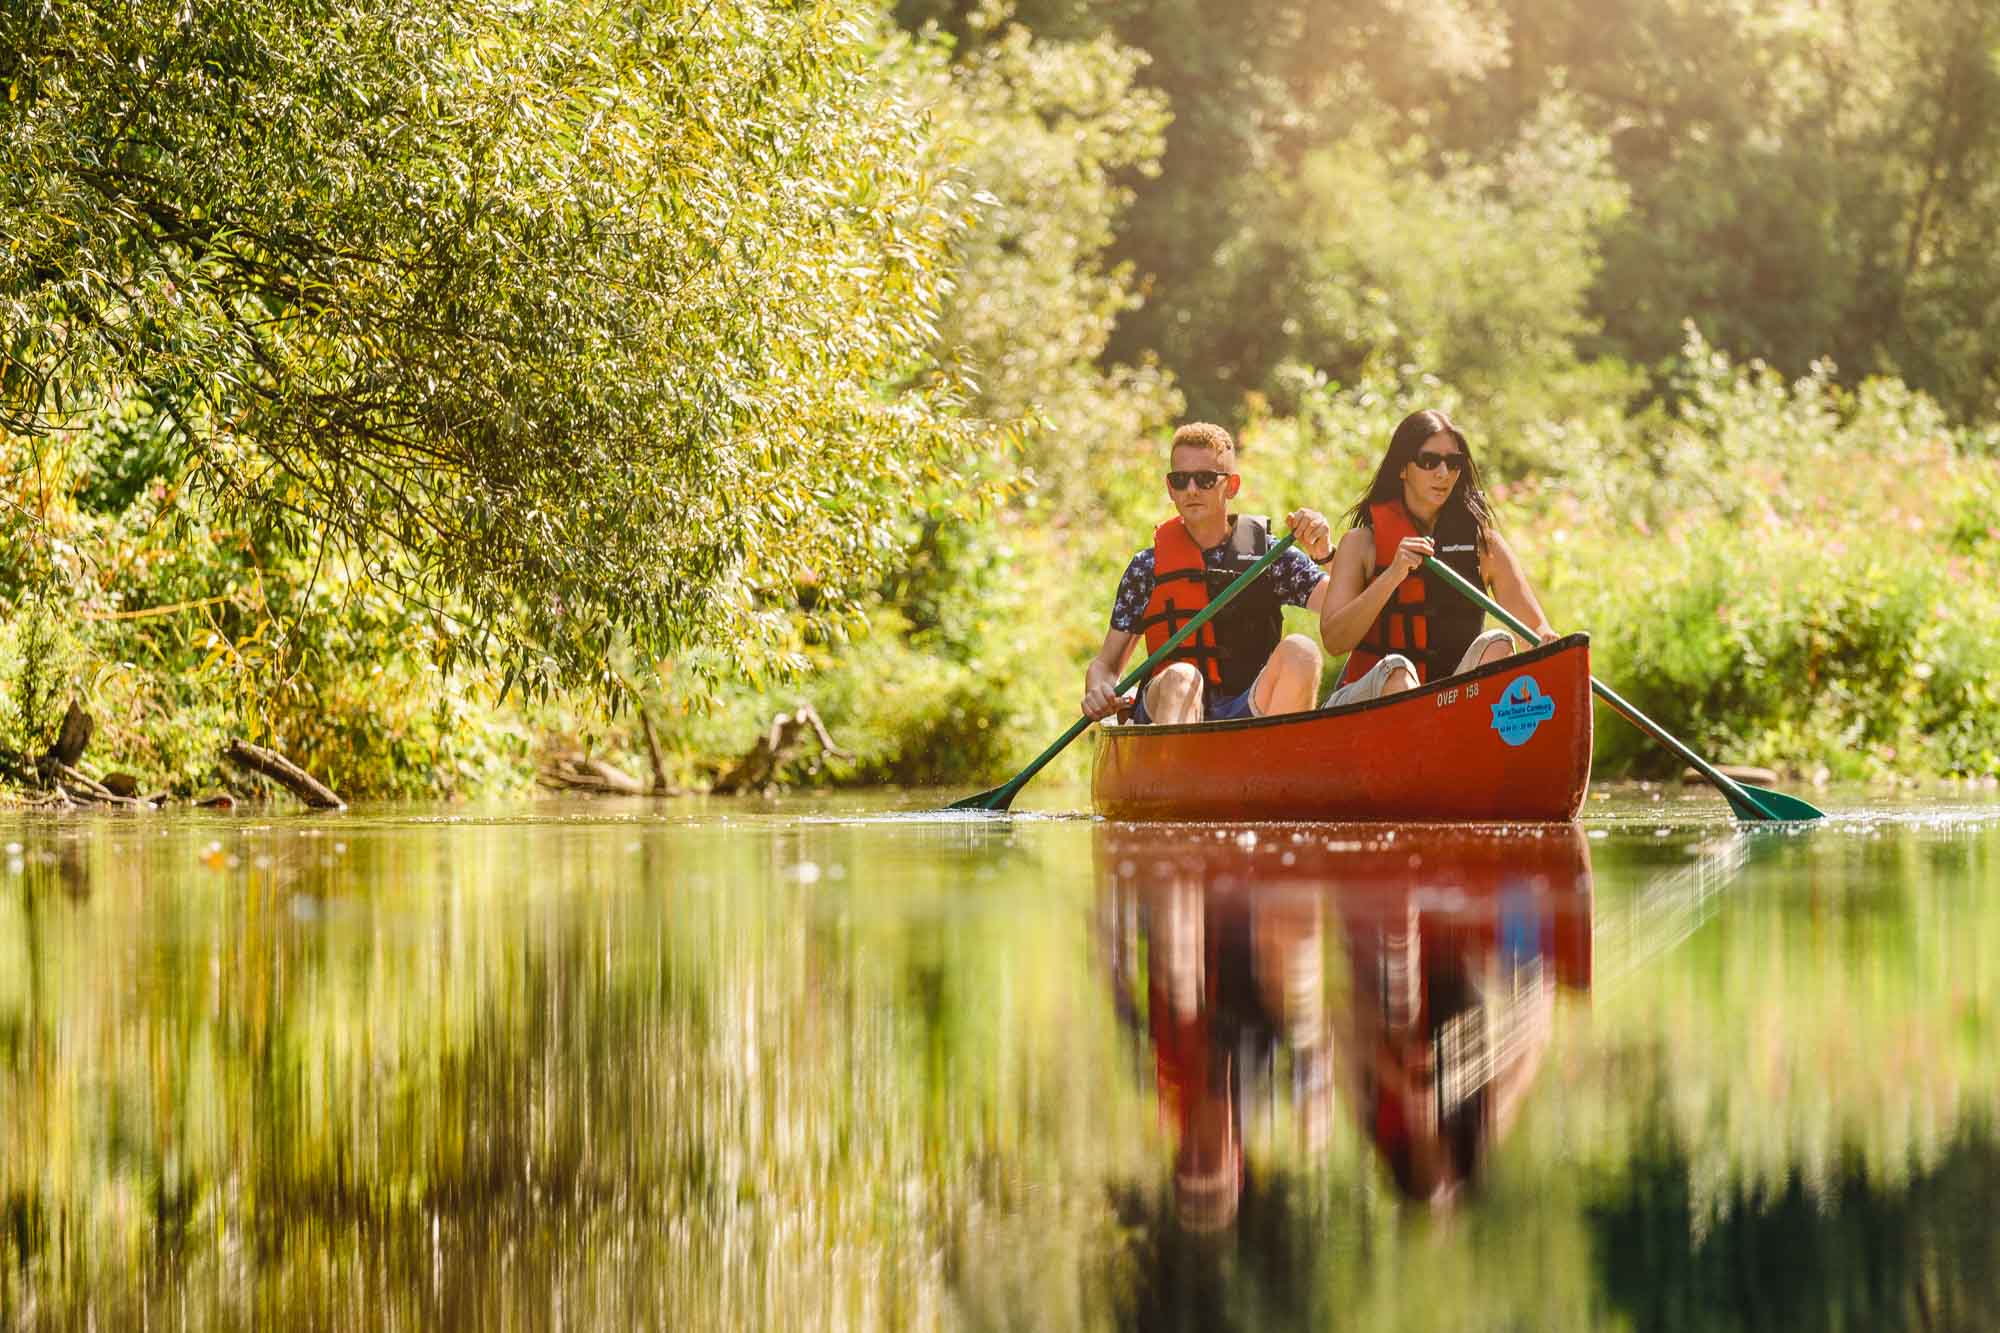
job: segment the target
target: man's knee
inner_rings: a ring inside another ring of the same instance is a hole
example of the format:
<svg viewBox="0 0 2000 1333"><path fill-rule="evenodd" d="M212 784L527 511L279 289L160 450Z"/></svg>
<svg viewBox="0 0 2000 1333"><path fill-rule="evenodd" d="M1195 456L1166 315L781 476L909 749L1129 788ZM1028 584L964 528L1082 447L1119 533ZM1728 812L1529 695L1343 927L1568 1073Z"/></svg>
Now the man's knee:
<svg viewBox="0 0 2000 1333"><path fill-rule="evenodd" d="M1201 671L1191 663L1175 661L1156 673L1146 688L1148 712L1158 717L1163 706L1170 702L1180 702L1200 696L1204 683Z"/></svg>
<svg viewBox="0 0 2000 1333"><path fill-rule="evenodd" d="M1289 712L1311 707L1320 676L1321 656L1318 645L1305 635L1290 635L1281 640L1267 660L1252 689L1250 707L1252 714L1260 716L1278 712Z"/></svg>
<svg viewBox="0 0 2000 1333"><path fill-rule="evenodd" d="M1322 655L1319 647L1310 637L1300 634L1284 637L1274 651L1271 659L1271 663L1289 671L1305 671L1317 675L1321 665Z"/></svg>
<svg viewBox="0 0 2000 1333"><path fill-rule="evenodd" d="M1156 674L1146 688L1146 712L1152 721L1163 723L1183 723L1202 719L1204 681L1201 671L1190 663L1176 661Z"/></svg>

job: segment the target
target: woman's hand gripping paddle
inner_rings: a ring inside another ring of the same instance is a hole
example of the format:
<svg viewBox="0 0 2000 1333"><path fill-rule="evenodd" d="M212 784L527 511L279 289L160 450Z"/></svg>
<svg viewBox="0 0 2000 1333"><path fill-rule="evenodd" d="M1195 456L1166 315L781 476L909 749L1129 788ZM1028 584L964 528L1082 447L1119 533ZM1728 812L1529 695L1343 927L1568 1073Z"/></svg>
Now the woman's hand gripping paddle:
<svg viewBox="0 0 2000 1333"><path fill-rule="evenodd" d="M1275 543L1268 552L1234 580L1160 647L1117 683L1117 692L1122 694L1144 678L1212 618L1232 599L1267 569L1283 552L1294 544L1294 537L1288 534ZM1080 718L1053 744L1018 774L1000 787L952 803L947 809L1006 811L1018 793L1036 774L1091 725L1092 719L1086 716Z"/></svg>
<svg viewBox="0 0 2000 1333"><path fill-rule="evenodd" d="M1590 688L1640 730L1667 746L1720 790L1739 819L1750 821L1806 821L1824 818L1824 813L1804 800L1779 792L1738 782L1725 775L1593 676ZM1432 556L1424 561L1423 569L1438 576L1531 643L1538 636L1479 589Z"/></svg>

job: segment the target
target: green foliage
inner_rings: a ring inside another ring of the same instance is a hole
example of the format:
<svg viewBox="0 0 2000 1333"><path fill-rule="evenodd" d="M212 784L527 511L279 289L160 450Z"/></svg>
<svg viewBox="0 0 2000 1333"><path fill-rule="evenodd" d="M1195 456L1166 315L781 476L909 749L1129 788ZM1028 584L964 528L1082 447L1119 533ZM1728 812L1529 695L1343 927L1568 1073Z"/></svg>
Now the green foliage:
<svg viewBox="0 0 2000 1333"><path fill-rule="evenodd" d="M0 749L30 760L53 741L65 706L64 694L75 649L65 626L44 600L36 599L25 605L0 634L0 682L4 682L6 704Z"/></svg>
<svg viewBox="0 0 2000 1333"><path fill-rule="evenodd" d="M1451 361L1453 336L1490 314L1500 353L1539 338L1555 359L1516 358L1510 375L1555 380L1571 354L1649 368L1673 358L1682 320L1695 318L1719 345L1797 374L1830 355L1852 380L1898 375L1967 421L2000 413L2000 256L1989 242L2000 222L2000 11L1985 0L1869 0L1823 8L1776 0L1431 0L1320 5L1278 0L1215 11L1145 0L1098 5L1032 0L1020 12L1036 31L1113 35L1151 57L1146 76L1175 113L1158 176L1144 181L1111 253L1133 263L1150 297L1122 318L1111 348L1125 359L1155 351L1186 389L1196 415L1232 423L1284 362L1302 359L1350 382L1362 357L1431 338L1430 354ZM899 15L969 27L987 0L904 0ZM1469 194L1452 186L1485 175L1490 187ZM1628 206L1603 207L1601 186Z"/></svg>
<svg viewBox="0 0 2000 1333"><path fill-rule="evenodd" d="M162 1L111 11L77 5L10 7L0 14L0 325L10 332L0 376L0 428L27 435L66 430L101 405L141 397L172 430L175 455L106 472L113 504L130 474L181 474L217 515L304 559L331 546L363 575L437 612L442 664L495 660L530 682L596 682L614 642L661 654L717 643L747 672L781 664L802 581L818 589L810 620L836 620L879 575L909 490L955 476L984 440L977 422L955 413L963 385L928 356L970 203L947 175L926 170L922 118L872 71L866 10L835 1L782 7L741 0L653 15L625 4L301 6L271 0L195 10Z"/></svg>
<svg viewBox="0 0 2000 1333"><path fill-rule="evenodd" d="M805 635L795 649L811 664L810 697L854 760L833 766L842 781L947 782L980 779L1040 750L1074 715L1079 662L1101 636L1110 585L1129 550L1106 554L1134 538L1139 490L1157 501L1157 439L1179 408L1172 382L1151 366L1102 365L1114 318L1135 300L1132 274L1101 257L1131 196L1120 175L1153 171L1165 117L1159 98L1134 86L1141 59L1103 38L1077 42L1042 41L989 18L963 42L910 41L893 48L887 65L938 122L936 150L986 210L962 243L955 288L939 322L939 343L977 372L968 409L993 422L1023 422L1021 460L982 474L1018 492L1012 504L972 522L934 491L923 492L872 598L866 637ZM667 690L683 762L742 751L779 705L756 690L730 687L715 720L698 719L698 702L675 685Z"/></svg>
<svg viewBox="0 0 2000 1333"><path fill-rule="evenodd" d="M1023 8L1027 22L1103 28L1151 57L1147 80L1167 95L1174 117L1158 177L1142 184L1112 254L1133 264L1150 288L1148 302L1121 322L1110 347L1122 358L1153 350L1186 390L1194 415L1231 424L1246 392L1264 389L1273 368L1298 352L1299 293L1324 238L1305 226L1285 199L1306 155L1375 120L1375 110L1397 92L1427 104L1440 87L1473 79L1503 60L1506 39L1486 5L1459 0L1369 0L1341 6L1277 0L1273 3L1201 9L1145 2L1086 7L1054 3Z"/></svg>
<svg viewBox="0 0 2000 1333"><path fill-rule="evenodd" d="M1480 404L1492 438L1510 442L1518 422L1607 397L1606 367L1591 376L1578 363L1576 344L1596 331L1582 307L1598 266L1595 236L1624 210L1625 187L1609 174L1606 140L1579 127L1566 98L1552 98L1499 161L1479 162L1458 153L1439 156L1419 137L1392 145L1364 131L1307 157L1299 178L1299 237L1308 242L1307 281L1291 310L1289 356L1340 379L1354 379L1372 362L1419 366Z"/></svg>
<svg viewBox="0 0 2000 1333"><path fill-rule="evenodd" d="M69 700L77 700L97 722L85 768L130 770L151 790L188 794L241 781L219 768L219 748L233 735L278 746L347 795L435 795L505 783L523 769L529 745L512 718L494 715L494 682L475 673L443 671L438 618L334 554L298 560L263 533L223 523L182 480L143 474L146 415L127 404L55 439L35 442L19 456L31 466L0 472L0 547L7 559L0 600L12 613L0 628L0 687L8 698L6 748L31 755L47 744Z"/></svg>
<svg viewBox="0 0 2000 1333"><path fill-rule="evenodd" d="M437 792L520 780L542 727L637 751L631 716L603 716L629 675L661 716L682 777L699 779L746 746L797 685L855 753L842 780L975 781L1023 763L1065 724L1119 571L1164 511L1159 454L1182 409L1243 428L1246 512L1345 511L1404 412L1446 406L1471 429L1507 526L1561 623L1589 625L1635 695L1726 753L1848 772L1993 768L1990 685L2000 520L1995 392L2000 89L1991 7L1950 0L1807 15L1776 3L1374 0L1334 12L1286 1L1201 16L1150 3L902 4L902 33L850 0L640 10L605 3L179 8L151 0L132 10L14 6L0 23L0 681L14 733L81 697L101 724L95 750L182 791L213 784L225 733L275 741L355 794ZM1653 763L1608 728L1600 773Z"/></svg>
<svg viewBox="0 0 2000 1333"><path fill-rule="evenodd" d="M1147 356L1134 366L1103 363L1116 318L1139 304L1135 277L1128 265L1109 265L1104 256L1133 197L1128 181L1154 176L1168 118L1163 98L1137 84L1145 58L1102 37L1084 42L1037 40L1024 28L984 15L976 41L916 44L906 54L919 93L940 126L939 147L986 201L986 211L962 244L956 290L939 324L940 343L976 371L977 388L969 408L992 421L1024 423L1023 457L1043 497L1064 513L1087 512L1097 501L1096 459L1105 451L1159 432L1180 410L1180 397Z"/></svg>
<svg viewBox="0 0 2000 1333"><path fill-rule="evenodd" d="M1894 382L1870 381L1851 395L1834 384L1826 367L1790 384L1765 366L1738 367L1692 334L1681 360L1682 410L1636 435L1637 447L1579 472L1583 487L1562 482L1521 497L1561 546L1543 549L1547 587L1572 620L1594 630L1600 671L1672 731L1727 758L1855 778L1899 771L1991 773L2000 765L1993 663L2000 660L2000 573L1991 548L1950 549L1994 486L1994 465L1963 450L1934 403ZM1633 734L1608 728L1600 737L1600 771L1659 771L1663 760Z"/></svg>
<svg viewBox="0 0 2000 1333"><path fill-rule="evenodd" d="M1976 0L1869 1L1817 10L1766 0L1743 4L1695 0L1665 4L1508 0L1503 20L1513 39L1507 73L1447 93L1440 108L1403 108L1454 147L1484 154L1537 114L1544 89L1563 86L1584 124L1610 136L1615 173L1631 190L1631 208L1602 232L1604 266L1588 305L1604 326L1603 349L1644 365L1672 357L1678 321L1692 317L1722 347L1765 358L1794 376L1828 355L1853 379L1897 374L1965 420L1991 417L2000 405L1992 311L2000 293L2000 266L1988 241L2000 218L2000 13Z"/></svg>
<svg viewBox="0 0 2000 1333"><path fill-rule="evenodd" d="M1726 543L1718 525L1692 534L1709 545L1702 553L1657 562L1597 599L1599 669L1640 707L1702 752L1791 771L1821 767L1834 777L1852 779L1905 771L1990 773L2000 768L2000 734L1992 724L2000 693L1991 671L2000 647L2000 600L1991 593L1991 573L1918 564L1889 565L1873 552L1829 560L1818 537L1756 540L1752 557ZM1608 771L1661 774L1678 763L1628 728L1606 728L1598 751Z"/></svg>

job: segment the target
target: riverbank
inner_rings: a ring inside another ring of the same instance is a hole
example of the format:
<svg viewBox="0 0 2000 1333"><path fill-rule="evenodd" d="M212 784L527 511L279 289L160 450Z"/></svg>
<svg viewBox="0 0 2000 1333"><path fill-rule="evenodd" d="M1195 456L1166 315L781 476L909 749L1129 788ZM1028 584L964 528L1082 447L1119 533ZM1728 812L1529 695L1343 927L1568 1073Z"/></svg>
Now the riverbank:
<svg viewBox="0 0 2000 1333"><path fill-rule="evenodd" d="M62 504L29 472L11 472L16 516L41 505L37 523L0 522L0 759L18 784L75 701L98 721L84 771L132 773L140 790L187 797L255 791L223 769L219 753L231 738L276 748L350 798L455 797L526 791L563 756L610 763L644 788L707 790L739 767L778 718L812 706L833 749L812 735L750 785L987 785L1015 771L1068 725L1120 571L1162 512L1156 441L1103 438L1080 452L1095 489L1043 481L1025 462L1006 481L1023 494L978 518L913 518L896 532L892 571L844 621L819 616L807 585L773 649L786 674L755 673L720 643L654 662L617 650L594 686L533 692L501 670L469 665L450 614L390 592L337 549L292 551L222 522L195 496L158 478L117 485L117 460L74 442L72 487ZM1283 414L1263 410L1241 430L1242 511L1281 514L1305 504L1337 517L1364 486L1394 420L1423 394L1460 412L1505 530L1559 628L1592 633L1594 671L1712 761L1773 767L1792 782L2000 775L2000 435L1953 426L1930 401L1889 380L1846 390L1821 373L1790 383L1758 364L1737 365L1690 335L1676 408L1543 420L1501 440L1481 435L1476 415L1435 385L1397 379L1304 388ZM1601 726L1594 770L1601 778L1673 777L1679 764L1626 727Z"/></svg>

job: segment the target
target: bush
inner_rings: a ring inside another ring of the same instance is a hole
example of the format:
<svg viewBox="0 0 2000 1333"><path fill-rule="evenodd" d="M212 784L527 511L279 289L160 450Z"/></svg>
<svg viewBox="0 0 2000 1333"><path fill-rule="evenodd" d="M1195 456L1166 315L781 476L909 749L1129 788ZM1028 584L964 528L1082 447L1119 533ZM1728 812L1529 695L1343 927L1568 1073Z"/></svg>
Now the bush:
<svg viewBox="0 0 2000 1333"><path fill-rule="evenodd" d="M1992 664L2000 658L2000 604L1990 574L1975 588L1946 563L1891 563L1863 549L1830 559L1813 535L1733 547L1723 531L1709 528L1676 552L1632 556L1620 576L1608 571L1584 617L1595 632L1596 669L1644 711L1711 759L1809 771L1822 766L1835 778L1870 778L1896 772L1993 772L2000 764ZM1679 768L1679 761L1628 726L1607 722L1597 741L1600 774L1659 774Z"/></svg>

